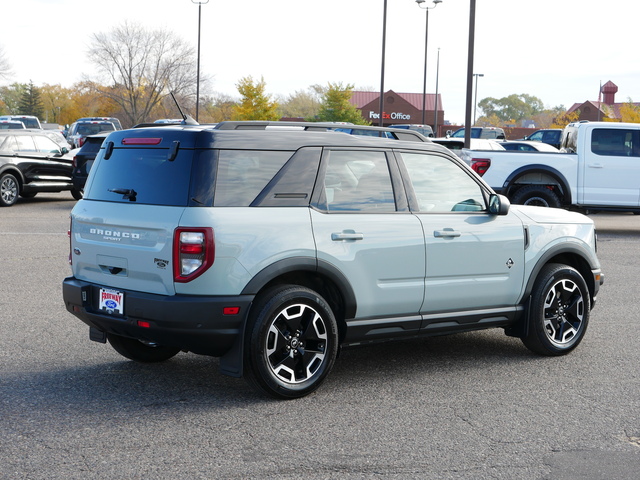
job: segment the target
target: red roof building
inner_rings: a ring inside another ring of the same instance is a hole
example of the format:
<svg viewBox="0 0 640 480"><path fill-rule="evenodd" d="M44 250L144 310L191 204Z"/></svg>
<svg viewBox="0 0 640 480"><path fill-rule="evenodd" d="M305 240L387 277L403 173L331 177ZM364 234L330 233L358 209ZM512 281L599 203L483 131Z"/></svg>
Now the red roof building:
<svg viewBox="0 0 640 480"><path fill-rule="evenodd" d="M397 93L389 89L384 95L383 126L394 124L422 124L423 98L422 93ZM354 91L349 101L360 110L363 118L375 125L380 125L380 92L364 92ZM427 94L424 98L425 123L433 128L435 123L436 94ZM444 124L444 111L440 94L437 95L438 125Z"/></svg>

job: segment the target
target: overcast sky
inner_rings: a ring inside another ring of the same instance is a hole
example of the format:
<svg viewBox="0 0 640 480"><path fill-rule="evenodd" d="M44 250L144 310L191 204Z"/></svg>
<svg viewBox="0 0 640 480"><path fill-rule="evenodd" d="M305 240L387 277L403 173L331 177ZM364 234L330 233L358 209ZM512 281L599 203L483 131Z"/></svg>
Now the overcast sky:
<svg viewBox="0 0 640 480"><path fill-rule="evenodd" d="M477 86L478 99L524 93L539 97L548 108L597 99L600 84L612 80L619 88L615 101L640 100L640 50L637 39L640 2L624 0L477 0L474 72L484 74ZM202 6L201 73L212 77L211 91L238 97L236 85L243 76L265 79L267 94L286 96L307 89L312 85L333 82L351 83L358 89L380 90L382 48L383 0L212 0ZM198 6L189 0L3 0L1 43L14 75L0 85L16 82L70 86L94 72L86 53L93 32L106 32L128 19L153 29L166 28L197 46L198 30ZM470 0L445 0L429 13L427 92L436 93L436 56L440 47L438 83L446 119L457 124L464 122ZM425 14L413 0L388 0L385 89L403 93L421 93L423 86Z"/></svg>

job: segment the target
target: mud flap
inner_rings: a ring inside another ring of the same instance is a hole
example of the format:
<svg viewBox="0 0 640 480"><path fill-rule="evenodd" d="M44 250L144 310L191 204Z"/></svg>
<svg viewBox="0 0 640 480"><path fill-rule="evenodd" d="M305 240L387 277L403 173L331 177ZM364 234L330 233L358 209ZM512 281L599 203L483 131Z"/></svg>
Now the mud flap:
<svg viewBox="0 0 640 480"><path fill-rule="evenodd" d="M531 296L529 296L523 306L523 315L518 321L511 325L505 328L505 334L509 336L521 338L525 338L528 334L529 330L530 318Z"/></svg>

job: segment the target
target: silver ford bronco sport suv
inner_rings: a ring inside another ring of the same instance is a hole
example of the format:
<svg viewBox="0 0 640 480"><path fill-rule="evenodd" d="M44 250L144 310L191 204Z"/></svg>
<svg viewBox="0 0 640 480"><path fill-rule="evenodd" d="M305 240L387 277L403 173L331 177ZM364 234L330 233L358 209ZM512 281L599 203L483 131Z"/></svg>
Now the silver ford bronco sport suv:
<svg viewBox="0 0 640 480"><path fill-rule="evenodd" d="M109 344L124 357L141 362L161 362L183 351L219 357L221 373L244 378L275 398L297 398L313 392L331 371L340 346L499 327L541 355L564 355L576 347L584 336L603 276L596 254L596 233L591 219L565 210L509 205L451 152L437 144L362 137L334 131L243 130L184 125L171 125L113 132L106 138L91 170L83 197L72 210L70 233L71 276L62 281L65 308L89 326L90 340Z"/></svg>

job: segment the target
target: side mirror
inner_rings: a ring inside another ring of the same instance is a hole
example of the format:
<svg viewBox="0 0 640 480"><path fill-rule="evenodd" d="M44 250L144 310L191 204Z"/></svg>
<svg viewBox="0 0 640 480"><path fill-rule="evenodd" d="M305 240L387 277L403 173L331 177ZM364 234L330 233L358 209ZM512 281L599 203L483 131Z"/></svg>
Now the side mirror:
<svg viewBox="0 0 640 480"><path fill-rule="evenodd" d="M489 213L495 215L499 215L503 216L508 214L510 207L510 202L508 198L502 195L496 194L491 194L489 200Z"/></svg>

